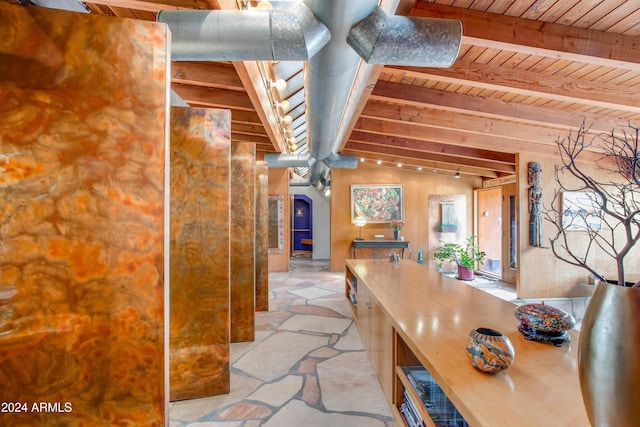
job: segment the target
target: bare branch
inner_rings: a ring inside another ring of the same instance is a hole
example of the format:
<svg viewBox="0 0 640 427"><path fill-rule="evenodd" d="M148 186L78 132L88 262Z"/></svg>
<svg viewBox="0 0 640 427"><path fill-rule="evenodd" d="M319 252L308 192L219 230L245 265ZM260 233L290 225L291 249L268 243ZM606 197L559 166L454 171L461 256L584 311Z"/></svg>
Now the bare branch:
<svg viewBox="0 0 640 427"><path fill-rule="evenodd" d="M625 258L640 240L640 149L639 144L640 128L632 126L589 137L589 128L584 122L577 131L571 131L567 137L557 139L561 163L556 166L554 176L559 188L554 193L550 207L545 210L543 217L555 227L555 234L550 240L552 251L557 258L571 265L580 267L601 280L606 280L592 264L594 255L612 257L617 269L617 280L619 285L625 285ZM561 207L562 195L567 192L581 192L587 194L589 202L583 200L585 208L563 212ZM580 156L586 150L595 150L603 154L596 162L596 167L601 173L591 174L592 167L586 168L580 161ZM593 221L593 211L598 213L600 221ZM580 229L578 236L571 232ZM576 244L576 237L580 238L580 244Z"/></svg>

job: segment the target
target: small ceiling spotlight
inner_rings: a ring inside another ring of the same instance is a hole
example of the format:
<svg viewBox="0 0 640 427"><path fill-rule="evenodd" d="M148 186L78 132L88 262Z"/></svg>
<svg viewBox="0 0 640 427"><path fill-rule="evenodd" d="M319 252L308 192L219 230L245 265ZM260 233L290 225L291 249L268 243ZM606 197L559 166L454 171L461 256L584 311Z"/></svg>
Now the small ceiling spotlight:
<svg viewBox="0 0 640 427"><path fill-rule="evenodd" d="M402 167L402 163L397 163L397 167L400 168Z"/></svg>
<svg viewBox="0 0 640 427"><path fill-rule="evenodd" d="M376 164L377 163L379 165L383 164L382 163L382 161L381 160L377 160Z"/></svg>
<svg viewBox="0 0 640 427"><path fill-rule="evenodd" d="M437 173L437 169L435 167L432 171L433 173Z"/></svg>
<svg viewBox="0 0 640 427"><path fill-rule="evenodd" d="M418 171L422 171L424 169L422 167L418 167L417 169Z"/></svg>
<svg viewBox="0 0 640 427"><path fill-rule="evenodd" d="M365 160L364 156L363 158L362 156L360 159L360 162L364 162Z"/></svg>
<svg viewBox="0 0 640 427"><path fill-rule="evenodd" d="M460 174L461 173L457 172L456 171L455 178L460 178Z"/></svg>

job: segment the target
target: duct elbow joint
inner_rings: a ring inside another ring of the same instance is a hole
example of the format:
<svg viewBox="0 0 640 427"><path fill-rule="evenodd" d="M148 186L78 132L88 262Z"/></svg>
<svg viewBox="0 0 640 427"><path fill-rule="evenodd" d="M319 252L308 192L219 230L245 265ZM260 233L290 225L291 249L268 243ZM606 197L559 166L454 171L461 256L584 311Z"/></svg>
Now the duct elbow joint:
<svg viewBox="0 0 640 427"><path fill-rule="evenodd" d="M420 18L387 15L381 8L377 7L369 16L357 24L350 32L347 39L348 44L369 64L375 64L440 67L450 67L456 59L460 49L462 38L462 25L460 21L444 19Z"/></svg>

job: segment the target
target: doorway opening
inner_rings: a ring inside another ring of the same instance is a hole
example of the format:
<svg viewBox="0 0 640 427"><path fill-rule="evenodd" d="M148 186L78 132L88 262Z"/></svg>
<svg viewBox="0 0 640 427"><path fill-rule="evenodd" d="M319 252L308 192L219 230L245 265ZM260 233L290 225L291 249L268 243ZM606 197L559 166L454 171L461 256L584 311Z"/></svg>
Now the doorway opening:
<svg viewBox="0 0 640 427"><path fill-rule="evenodd" d="M313 245L312 199L305 195L301 194L297 194L293 196L293 204L291 224L291 231L292 235L291 242L291 257L299 256L312 257Z"/></svg>
<svg viewBox="0 0 640 427"><path fill-rule="evenodd" d="M478 245L486 254L485 264L479 266L479 271L487 275L498 278L502 281L516 285L517 265L517 233L516 188L515 182L498 187L476 190L477 209L476 214Z"/></svg>

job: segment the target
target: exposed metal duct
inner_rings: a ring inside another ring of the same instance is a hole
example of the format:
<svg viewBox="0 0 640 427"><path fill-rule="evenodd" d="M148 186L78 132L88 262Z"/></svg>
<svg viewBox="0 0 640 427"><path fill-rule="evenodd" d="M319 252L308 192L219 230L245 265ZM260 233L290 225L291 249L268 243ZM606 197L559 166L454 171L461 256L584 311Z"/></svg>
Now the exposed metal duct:
<svg viewBox="0 0 640 427"><path fill-rule="evenodd" d="M314 56L329 40L331 36L327 28L317 20L311 11L302 3L290 10L246 11L218 10L214 11L159 11L156 21L168 24L172 34L171 54L173 60L198 60L225 61L264 60L268 61L281 60L290 60L305 61Z"/></svg>
<svg viewBox="0 0 640 427"><path fill-rule="evenodd" d="M264 159L268 164L268 166L272 168L303 167L310 167L316 161L307 153L288 153L284 154L265 154Z"/></svg>
<svg viewBox="0 0 640 427"><path fill-rule="evenodd" d="M341 0L306 0L290 11L253 12L249 11L164 11L159 14L158 21L168 24L172 32L172 60L271 60L275 61L298 60L308 61L305 74L305 84L308 132L307 139L308 157L296 154L264 155L270 167L310 167L310 184L325 183L331 167L356 168L357 157L336 154L340 144L337 132L351 119L345 115L349 98L360 99L365 87L356 88L355 80L362 58L371 63L382 64L446 67L452 64L460 49L462 30L460 21L388 16L378 6L378 0L345 1Z"/></svg>
<svg viewBox="0 0 640 427"><path fill-rule="evenodd" d="M462 34L462 26L460 21L444 19L416 18L401 16L389 16L379 7L351 30L347 39L348 44L369 64L403 65L410 66L425 66L425 62L431 67L450 67L458 56Z"/></svg>

